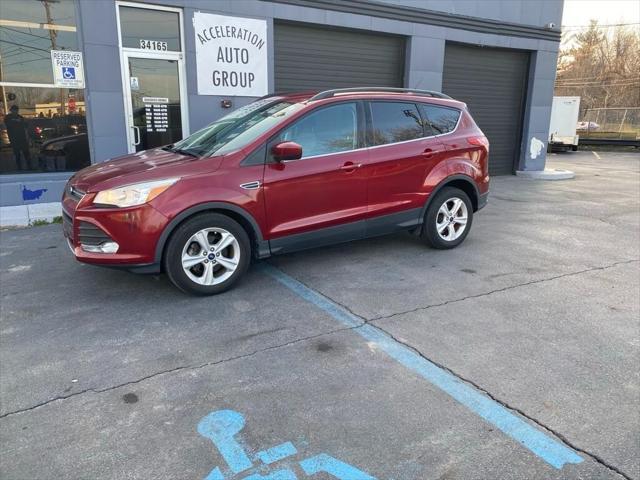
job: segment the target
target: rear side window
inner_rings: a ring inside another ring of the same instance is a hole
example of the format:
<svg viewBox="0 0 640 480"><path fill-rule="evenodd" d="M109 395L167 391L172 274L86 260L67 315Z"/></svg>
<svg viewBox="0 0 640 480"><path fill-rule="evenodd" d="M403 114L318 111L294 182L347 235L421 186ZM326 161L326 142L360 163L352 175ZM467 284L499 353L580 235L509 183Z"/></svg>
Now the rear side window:
<svg viewBox="0 0 640 480"><path fill-rule="evenodd" d="M358 140L357 136L358 128L356 103L342 103L314 111L281 132L279 136L279 141L293 141L302 146L303 158L341 152L356 149Z"/></svg>
<svg viewBox="0 0 640 480"><path fill-rule="evenodd" d="M425 133L427 136L438 135L450 132L454 130L458 122L460 115L460 111L456 109L432 105L421 104L420 106L423 117L425 121Z"/></svg>
<svg viewBox="0 0 640 480"><path fill-rule="evenodd" d="M415 104L410 103L388 102L370 102L372 121L372 145L380 145L416 139L423 137L423 129L420 115Z"/></svg>

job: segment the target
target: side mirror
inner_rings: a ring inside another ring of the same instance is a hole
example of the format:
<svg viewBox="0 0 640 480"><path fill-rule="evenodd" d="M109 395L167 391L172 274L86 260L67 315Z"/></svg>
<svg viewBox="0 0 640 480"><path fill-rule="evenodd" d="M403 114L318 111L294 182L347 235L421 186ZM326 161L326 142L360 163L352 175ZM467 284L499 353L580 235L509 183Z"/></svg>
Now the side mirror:
<svg viewBox="0 0 640 480"><path fill-rule="evenodd" d="M302 147L298 144L294 142L288 141L274 145L271 149L271 153L274 159L279 162L289 160L296 160L302 158Z"/></svg>

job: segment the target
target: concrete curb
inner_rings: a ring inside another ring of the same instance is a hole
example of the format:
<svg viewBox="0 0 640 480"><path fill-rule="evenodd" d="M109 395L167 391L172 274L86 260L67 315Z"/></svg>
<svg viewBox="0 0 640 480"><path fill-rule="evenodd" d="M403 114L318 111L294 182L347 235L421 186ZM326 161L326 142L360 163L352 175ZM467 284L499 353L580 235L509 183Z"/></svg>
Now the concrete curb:
<svg viewBox="0 0 640 480"><path fill-rule="evenodd" d="M28 226L38 220L52 221L56 217L62 215L61 202L51 202L36 204L0 207L0 227Z"/></svg>
<svg viewBox="0 0 640 480"><path fill-rule="evenodd" d="M567 170L557 169L546 169L542 171L517 171L515 176L537 180L566 180L575 178L575 173L571 171Z"/></svg>

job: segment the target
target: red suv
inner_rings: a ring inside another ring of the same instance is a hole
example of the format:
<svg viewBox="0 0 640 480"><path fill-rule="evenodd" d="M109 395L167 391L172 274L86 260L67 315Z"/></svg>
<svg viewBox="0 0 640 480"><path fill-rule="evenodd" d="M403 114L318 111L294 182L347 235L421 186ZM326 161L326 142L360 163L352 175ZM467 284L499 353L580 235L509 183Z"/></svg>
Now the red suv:
<svg viewBox="0 0 640 480"><path fill-rule="evenodd" d="M82 262L150 273L166 272L173 283L184 291L206 295L226 291L244 275L252 259L405 230L411 231L432 247L446 249L459 245L469 233L474 212L486 205L488 193L488 142L463 103L433 91L381 88L355 88L320 92L269 95L237 110L173 145L140 152L84 168L70 179L63 195L64 233L76 258Z"/></svg>

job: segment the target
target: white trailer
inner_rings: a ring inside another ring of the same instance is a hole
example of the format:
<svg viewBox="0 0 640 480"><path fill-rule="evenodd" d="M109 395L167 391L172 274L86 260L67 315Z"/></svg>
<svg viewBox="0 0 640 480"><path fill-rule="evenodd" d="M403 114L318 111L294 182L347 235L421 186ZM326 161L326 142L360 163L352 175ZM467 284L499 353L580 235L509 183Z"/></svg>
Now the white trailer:
<svg viewBox="0 0 640 480"><path fill-rule="evenodd" d="M548 143L551 150L566 150L570 149L576 151L578 146L579 136L576 132L578 122L580 103L580 97L574 96L554 96L553 99Z"/></svg>

